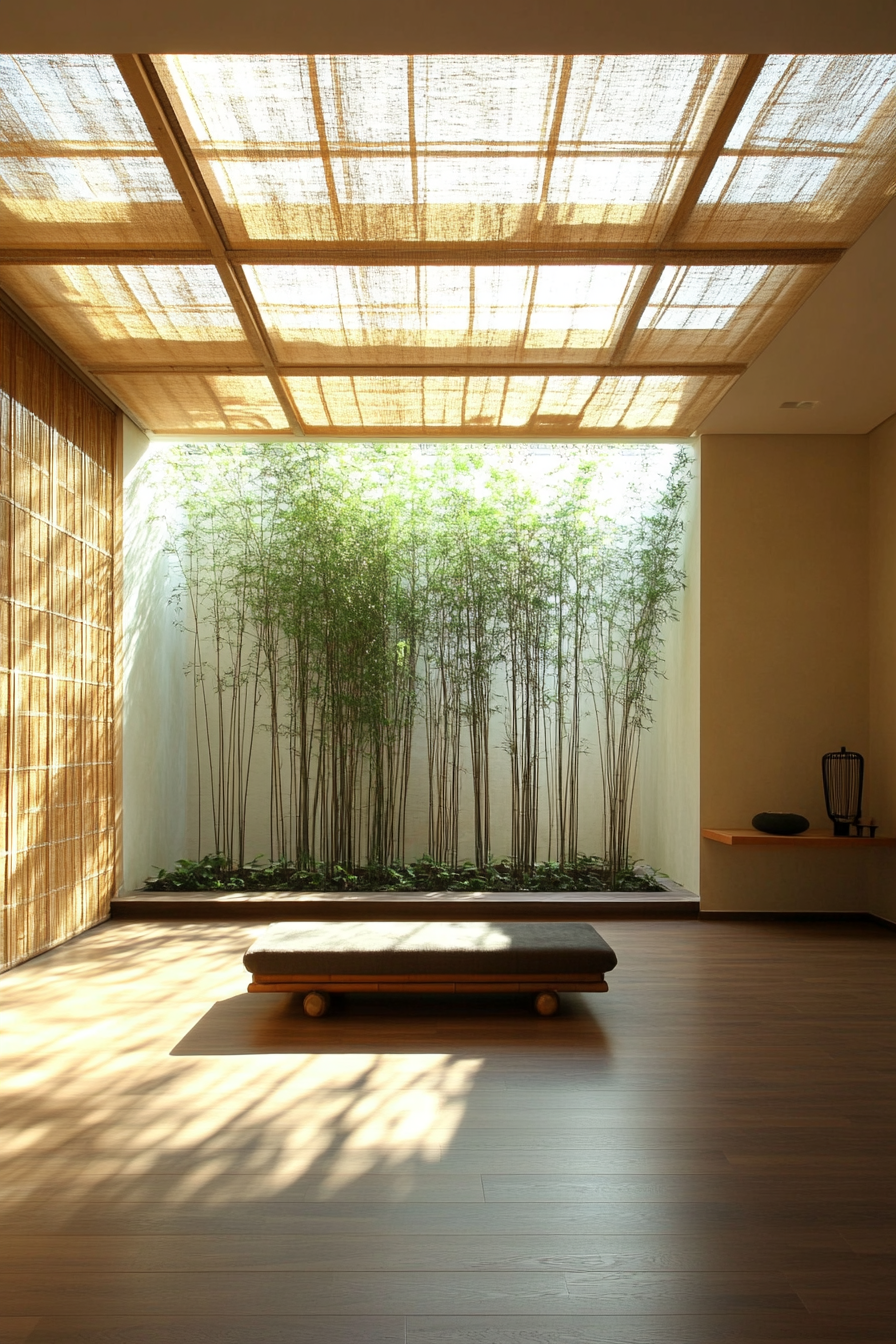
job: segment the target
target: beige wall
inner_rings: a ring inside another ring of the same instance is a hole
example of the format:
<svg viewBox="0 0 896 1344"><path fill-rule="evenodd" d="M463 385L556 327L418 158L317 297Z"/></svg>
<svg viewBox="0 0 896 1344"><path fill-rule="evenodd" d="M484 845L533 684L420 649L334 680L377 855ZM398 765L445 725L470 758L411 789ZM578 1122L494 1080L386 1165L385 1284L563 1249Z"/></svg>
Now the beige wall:
<svg viewBox="0 0 896 1344"><path fill-rule="evenodd" d="M872 735L868 769L875 782L874 801L875 815L885 833L896 836L896 417L891 418L869 436L870 491L869 495L870 687L870 716ZM871 912L896 922L896 850L886 850L875 856L870 882L869 905Z"/></svg>
<svg viewBox="0 0 896 1344"><path fill-rule="evenodd" d="M866 436L713 436L702 440L701 671L701 826L747 827L758 810L800 811L816 826L827 825L819 770L822 753L843 746L869 753L868 558L867 543L868 443ZM738 850L703 840L699 892L705 910L866 910L865 855L826 851ZM882 783L868 770L865 814L876 809Z"/></svg>

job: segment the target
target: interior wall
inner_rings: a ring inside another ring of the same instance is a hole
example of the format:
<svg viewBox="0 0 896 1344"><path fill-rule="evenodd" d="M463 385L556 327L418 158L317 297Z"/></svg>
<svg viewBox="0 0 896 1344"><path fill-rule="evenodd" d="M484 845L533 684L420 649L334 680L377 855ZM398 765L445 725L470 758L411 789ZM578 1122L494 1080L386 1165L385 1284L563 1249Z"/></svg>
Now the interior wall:
<svg viewBox="0 0 896 1344"><path fill-rule="evenodd" d="M874 795L875 817L885 835L896 835L896 525L896 415L869 435L869 487L870 715L872 734L868 767L875 784ZM869 911L896 923L896 850L886 849L876 853L870 877Z"/></svg>
<svg viewBox="0 0 896 1344"><path fill-rule="evenodd" d="M701 895L706 911L866 910L896 919L896 855L828 851L736 850L698 839L700 826L747 826L757 810L797 810L826 827L819 758L842 743L866 753L866 815L874 815L885 833L896 833L896 537L891 524L896 498L896 417L870 436L704 436L690 505L682 620L668 627L665 678L657 687L656 725L643 739L634 842L637 853ZM160 505L150 485L143 437L130 427L127 442L126 574L129 630L125 731L125 885L137 887L153 866L199 851L193 821L195 802L192 760L182 637L174 626L169 600L173 584L152 519ZM424 778L420 774L411 811L412 850L425 849ZM267 850L266 809L261 808L251 824L253 853ZM587 788L582 810L596 823L599 797ZM267 764L263 744L257 760L259 788L263 794Z"/></svg>
<svg viewBox="0 0 896 1344"><path fill-rule="evenodd" d="M123 889L138 889L157 867L170 866L186 853L187 803L187 728L184 636L175 623L170 599L175 583L165 551L164 498L157 474L152 471L153 452L145 435L126 417L124 423L124 598L122 692Z"/></svg>
<svg viewBox="0 0 896 1344"><path fill-rule="evenodd" d="M753 815L762 810L802 812L813 826L827 826L821 779L821 756L844 745L867 754L869 749L869 622L867 520L869 449L867 436L709 435L702 439L700 817L702 827L749 827ZM772 848L747 851L702 840L700 902L707 911L854 911L867 909L866 852ZM883 788L880 777L868 770L865 815L876 814Z"/></svg>
<svg viewBox="0 0 896 1344"><path fill-rule="evenodd" d="M664 632L663 675L656 683L653 692L654 723L642 734L632 835L633 853L693 892L699 892L700 870L700 779L700 450L694 452L692 481L685 513L685 531L683 561L686 587L679 604L679 619L668 623Z"/></svg>

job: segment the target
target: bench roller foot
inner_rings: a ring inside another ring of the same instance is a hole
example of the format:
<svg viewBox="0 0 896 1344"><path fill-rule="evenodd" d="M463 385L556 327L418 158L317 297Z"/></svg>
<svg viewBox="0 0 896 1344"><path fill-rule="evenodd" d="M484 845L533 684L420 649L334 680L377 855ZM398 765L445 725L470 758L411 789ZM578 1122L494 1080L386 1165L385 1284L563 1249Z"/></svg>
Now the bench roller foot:
<svg viewBox="0 0 896 1344"><path fill-rule="evenodd" d="M559 1006L559 1001L558 996L554 991L546 990L536 994L534 1000L534 1004L536 1011L539 1015L547 1017L556 1014Z"/></svg>
<svg viewBox="0 0 896 1344"><path fill-rule="evenodd" d="M303 1007L306 1015L315 1018L324 1016L329 1010L331 1003L331 998L329 993L317 990L306 993L303 999Z"/></svg>

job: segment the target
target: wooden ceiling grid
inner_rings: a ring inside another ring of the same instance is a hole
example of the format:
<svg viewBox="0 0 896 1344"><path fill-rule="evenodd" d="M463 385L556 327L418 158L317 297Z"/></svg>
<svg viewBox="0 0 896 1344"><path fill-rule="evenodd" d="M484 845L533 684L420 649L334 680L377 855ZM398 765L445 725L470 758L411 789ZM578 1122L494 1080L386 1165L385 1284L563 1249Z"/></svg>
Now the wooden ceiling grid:
<svg viewBox="0 0 896 1344"><path fill-rule="evenodd" d="M198 243L189 248L180 222L151 246L78 239L42 246L0 245L0 280L52 337L55 316L35 287L22 280L29 304L9 281L30 273L52 283L54 267L96 276L101 267L192 268L206 298L195 302L209 342L221 344L227 317L216 309L209 280L212 267L234 316L228 355L216 360L204 355L140 360L138 344L121 337L127 359L95 358L74 326L55 319L65 349L149 430L197 437L188 396L203 398L218 432L256 432L268 437L328 432L357 437L377 433L456 437L460 434L594 437L601 432L687 434L759 352L731 322L741 308L741 328L749 326L742 298L705 298L729 337L677 328L681 359L637 358L652 349L647 315L669 328L677 278L737 276L738 268L761 267L780 279L761 334L763 345L843 253L846 247L792 237L746 246L689 243L695 212L724 154L732 155L732 134L770 59L760 54L728 59L715 70L717 110L688 171L683 156L675 206L658 235L638 243L573 237L544 229L574 74L573 57L556 58L550 117L542 138L543 171L534 225L527 239L425 237L418 174L413 60L407 60L407 141L415 238L353 237L340 194L319 60L308 56L305 75L324 186L318 209L327 211L332 237L233 239L198 152L163 58L128 53L113 59L152 142L122 140L114 152L137 160L156 150ZM450 286L450 268L469 269L469 345L460 359L457 344L440 349L437 331L403 337L400 314L388 343L374 349L381 278L400 268L415 268L417 313L426 311L420 277L438 292ZM538 298L539 275L563 294L562 267L576 286L589 268L630 268L623 297L602 298L600 312L615 311L604 348L566 332L560 359L545 334L543 359L529 329L539 304L541 329L567 300ZM309 306L308 331L285 352L274 309L259 286L272 267L307 280L350 267L356 295ZM476 278L484 275L497 293L501 267L531 273L513 347L474 331ZM313 347L314 312L325 312L329 302L359 335L343 330L343 359ZM530 416L516 425L492 409L511 393ZM66 141L65 156L87 158L100 152L87 143ZM643 423L618 417L626 398L640 403ZM480 410L462 423L450 422L450 411L469 401ZM313 149L272 144L265 153L308 157ZM589 423L599 404L612 408L614 424ZM239 151L216 145L218 158L239 163ZM877 98L885 110L893 107L893 89ZM677 348L667 333L653 349ZM175 341L179 314L175 305L169 315ZM364 151L387 162L387 148ZM49 158L54 150L49 141L36 148ZM708 75L701 110L710 105ZM185 424L166 423L181 413Z"/></svg>

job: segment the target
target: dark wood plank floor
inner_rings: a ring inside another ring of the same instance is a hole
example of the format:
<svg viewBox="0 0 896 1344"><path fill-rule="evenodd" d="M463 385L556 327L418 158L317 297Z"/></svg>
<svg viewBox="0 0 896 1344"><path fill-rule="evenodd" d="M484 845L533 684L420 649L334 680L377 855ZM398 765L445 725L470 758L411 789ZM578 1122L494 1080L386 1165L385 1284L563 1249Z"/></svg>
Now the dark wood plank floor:
<svg viewBox="0 0 896 1344"><path fill-rule="evenodd" d="M251 926L117 923L104 926L0 979L3 1084L0 1100L0 1341L40 1344L604 1344L765 1344L781 1341L894 1344L896 1326L896 936L874 925L616 921L604 931L620 955L607 996L566 996L560 1017L542 1020L518 999L350 999L332 1019L306 1020L286 996L247 996L239 957L255 933Z"/></svg>

